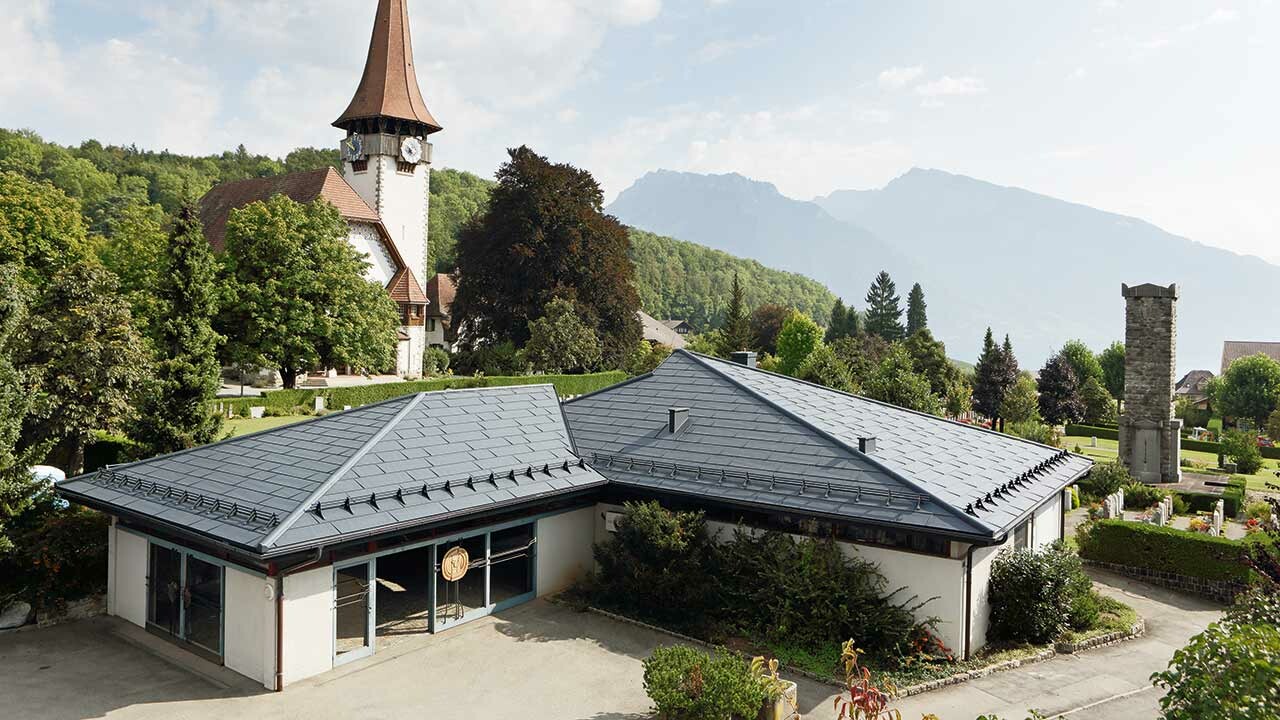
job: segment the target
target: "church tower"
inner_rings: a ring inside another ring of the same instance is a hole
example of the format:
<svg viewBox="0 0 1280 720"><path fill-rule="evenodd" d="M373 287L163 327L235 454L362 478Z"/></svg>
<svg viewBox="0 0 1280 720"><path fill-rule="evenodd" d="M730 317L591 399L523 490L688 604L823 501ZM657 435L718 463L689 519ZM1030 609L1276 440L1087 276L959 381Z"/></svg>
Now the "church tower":
<svg viewBox="0 0 1280 720"><path fill-rule="evenodd" d="M345 179L378 214L419 285L425 286L432 270L427 267L427 231L429 196L429 170L432 146L426 138L442 129L426 108L416 77L406 0L379 0L364 72L350 105L332 125L348 133L341 143Z"/></svg>

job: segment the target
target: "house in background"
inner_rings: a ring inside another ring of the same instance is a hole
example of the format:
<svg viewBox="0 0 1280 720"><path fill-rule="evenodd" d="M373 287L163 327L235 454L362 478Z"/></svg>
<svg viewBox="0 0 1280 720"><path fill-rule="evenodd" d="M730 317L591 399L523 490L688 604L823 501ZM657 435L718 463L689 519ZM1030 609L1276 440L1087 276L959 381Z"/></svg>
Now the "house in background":
<svg viewBox="0 0 1280 720"><path fill-rule="evenodd" d="M686 343L683 335L666 324L666 321L660 321L641 310L636 312L642 326L642 338L651 343L661 344L676 349L684 348Z"/></svg>
<svg viewBox="0 0 1280 720"><path fill-rule="evenodd" d="M1209 382L1216 376L1209 370L1193 370L1184 375L1175 385L1174 396L1175 400L1185 397L1192 407L1201 410L1208 410L1209 400L1207 389Z"/></svg>
<svg viewBox="0 0 1280 720"><path fill-rule="evenodd" d="M1229 366L1238 359L1258 354L1262 354L1280 363L1280 342L1270 341L1224 341L1220 373L1225 373Z"/></svg>
<svg viewBox="0 0 1280 720"><path fill-rule="evenodd" d="M664 319L659 321L666 326L682 336L693 333L693 327L689 324L687 320L677 319Z"/></svg>
<svg viewBox="0 0 1280 720"><path fill-rule="evenodd" d="M331 125L346 133L339 145L343 162L342 174L330 168L220 184L209 191L199 203L207 237L217 252L223 248L226 220L231 210L280 193L300 203L323 199L333 204L350 224L349 242L370 261L367 277L383 285L401 309L396 374L415 377L422 373L424 351L428 344L425 332L427 239L431 145L426 138L442 129L425 105L416 76L407 10L404 0L379 0L363 75L349 105ZM368 368L376 373L387 368Z"/></svg>
<svg viewBox="0 0 1280 720"><path fill-rule="evenodd" d="M426 314L426 342L428 347L436 347L452 352L456 336L450 321L450 309L456 293L456 286L449 274L437 273L428 278L425 290L428 303Z"/></svg>

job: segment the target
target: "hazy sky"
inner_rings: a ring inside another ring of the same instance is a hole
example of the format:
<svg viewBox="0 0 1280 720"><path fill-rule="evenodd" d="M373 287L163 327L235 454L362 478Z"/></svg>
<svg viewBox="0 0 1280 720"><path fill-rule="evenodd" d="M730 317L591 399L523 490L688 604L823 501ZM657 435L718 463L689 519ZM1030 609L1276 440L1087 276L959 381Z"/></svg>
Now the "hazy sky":
<svg viewBox="0 0 1280 720"><path fill-rule="evenodd" d="M1280 261L1280 6L1276 0L1229 1L787 2L772 0L409 0L418 71L427 104L446 130L434 137L436 163L490 175L509 146L527 143L543 154L589 168L611 198L646 171L659 168L738 173L775 183L783 193L805 200L834 189L878 187L913 166L934 167L1138 216L1202 242ZM327 125L343 110L360 76L375 0L6 0L0 19L0 127L30 127L53 141L75 144L86 138L185 152L217 152L242 142L254 151L279 155L298 145L335 145L341 133Z"/></svg>

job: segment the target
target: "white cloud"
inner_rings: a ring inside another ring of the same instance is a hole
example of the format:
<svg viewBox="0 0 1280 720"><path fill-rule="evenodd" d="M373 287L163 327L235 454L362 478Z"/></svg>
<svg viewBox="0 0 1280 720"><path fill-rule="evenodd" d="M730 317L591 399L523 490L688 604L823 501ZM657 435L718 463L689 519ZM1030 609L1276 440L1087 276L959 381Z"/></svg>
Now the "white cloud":
<svg viewBox="0 0 1280 720"><path fill-rule="evenodd" d="M694 58L699 62L711 62L736 52L757 48L772 42L772 38L758 34L740 38L715 40L707 43L695 53Z"/></svg>
<svg viewBox="0 0 1280 720"><path fill-rule="evenodd" d="M981 79L971 76L953 77L948 75L915 87L916 93L927 98L933 98L949 96L960 96L980 94L986 92L986 87Z"/></svg>
<svg viewBox="0 0 1280 720"><path fill-rule="evenodd" d="M575 122L580 117L580 113L575 108L568 107L558 111L555 116L558 121L566 124Z"/></svg>
<svg viewBox="0 0 1280 720"><path fill-rule="evenodd" d="M923 74L924 69L921 65L906 67L892 67L879 73L878 80L880 87L890 89L900 89L911 83Z"/></svg>

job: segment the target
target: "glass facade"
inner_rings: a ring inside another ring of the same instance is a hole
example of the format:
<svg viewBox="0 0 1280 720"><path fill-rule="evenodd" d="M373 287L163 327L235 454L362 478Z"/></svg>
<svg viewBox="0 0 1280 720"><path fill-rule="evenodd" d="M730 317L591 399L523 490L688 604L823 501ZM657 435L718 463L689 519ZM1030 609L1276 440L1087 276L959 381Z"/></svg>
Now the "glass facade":
<svg viewBox="0 0 1280 720"><path fill-rule="evenodd" d="M159 634L194 646L199 650L217 657L222 655L223 632L224 568L192 553L152 542L149 546L147 605L147 628Z"/></svg>

